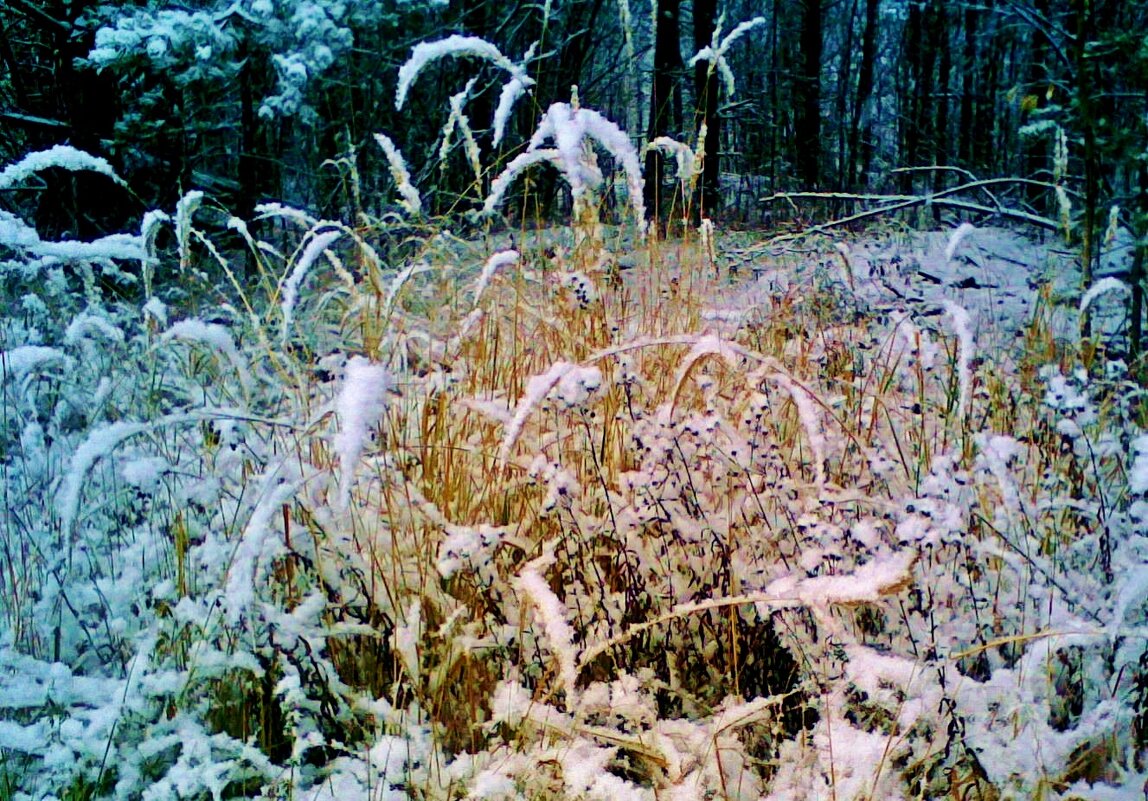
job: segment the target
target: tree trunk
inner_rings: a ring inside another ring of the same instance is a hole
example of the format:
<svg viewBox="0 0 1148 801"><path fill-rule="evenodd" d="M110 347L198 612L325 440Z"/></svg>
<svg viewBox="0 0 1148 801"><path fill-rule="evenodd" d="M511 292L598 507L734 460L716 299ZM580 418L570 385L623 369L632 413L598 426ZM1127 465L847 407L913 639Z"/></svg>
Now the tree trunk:
<svg viewBox="0 0 1148 801"><path fill-rule="evenodd" d="M92 69L76 67L76 59L87 56L94 44L94 31L81 27L80 20L94 3L76 2L46 8L49 16L62 24L44 24L43 31L48 43L46 50L51 66L47 72L51 86L42 90L53 107L45 109L44 115L66 122L64 129L48 131L36 144L42 147L66 138L68 144L97 156L106 155L103 143L114 139L119 95L116 77L109 72L99 73ZM91 239L105 234L124 230L139 211L137 203L124 192L114 189L106 177L87 171L74 172L54 169L39 173L46 187L40 194L35 219L37 230L47 238L68 238Z"/></svg>
<svg viewBox="0 0 1148 801"><path fill-rule="evenodd" d="M879 0L866 0L865 24L862 36L862 55L859 69L857 91L854 102L851 124L848 150L854 166L851 175L851 185L860 188L868 184L868 173L872 152L872 123L865 123L864 152L862 152L862 121L865 116L865 109L874 88L874 72L878 31L878 18Z"/></svg>
<svg viewBox="0 0 1148 801"><path fill-rule="evenodd" d="M648 140L669 134L673 113L675 80L683 65L680 49L680 0L657 0L657 21L655 34L654 72L650 103L650 113L648 129ZM645 201L648 215L655 219L664 220L669 210L662 188L662 182L665 165L665 157L659 150L651 148L646 154L645 171Z"/></svg>
<svg viewBox="0 0 1148 801"><path fill-rule="evenodd" d="M1079 122L1084 137L1084 206L1083 211L1081 253L1082 287L1086 290L1092 283L1095 248L1094 238L1099 190L1099 170L1095 122L1092 113L1092 96L1093 88L1092 63L1087 54L1087 48L1093 34L1092 25L1092 0L1073 0L1072 6L1073 10L1075 34L1076 99ZM1088 337L1091 333L1090 316L1086 313L1081 315L1080 325L1082 337Z"/></svg>
<svg viewBox="0 0 1148 801"><path fill-rule="evenodd" d="M1148 255L1148 163L1141 159L1138 165L1138 185L1134 231L1136 238L1135 252L1129 281L1131 288L1129 352L1133 374L1144 386L1148 377L1143 364L1140 364L1141 348L1145 269ZM1144 99L1148 103L1148 95Z"/></svg>
<svg viewBox="0 0 1148 801"><path fill-rule="evenodd" d="M703 170L695 200L695 207L700 217L711 217L720 205L720 144L721 140L720 119L718 114L719 96L719 84L717 72L708 63L700 62L695 65L694 80L697 109L695 116L695 130L699 130L703 122L707 130L704 151ZM717 0L694 0L693 16L695 52L710 44L716 24L717 10Z"/></svg>
<svg viewBox="0 0 1148 801"><path fill-rule="evenodd" d="M807 189L814 189L820 186L821 139L821 114L820 107L821 95L820 76L823 46L822 29L822 0L803 0L800 39L802 55L802 69L797 83L799 101L795 131L797 151L796 165L799 178Z"/></svg>
<svg viewBox="0 0 1148 801"><path fill-rule="evenodd" d="M978 84L977 42L980 10L972 2L964 8L964 42L962 72L962 84L959 119L960 138L959 153L962 165L967 169L975 171L977 167L974 127L976 117Z"/></svg>
<svg viewBox="0 0 1148 801"><path fill-rule="evenodd" d="M950 86L952 67L951 47L949 41L949 20L944 0L933 0L933 17L932 40L933 45L939 52L940 57L936 88L936 122L934 128L934 163L941 165L949 165L951 160L949 137L949 118ZM934 173L933 192L940 191L943 187L945 174L939 170Z"/></svg>
<svg viewBox="0 0 1148 801"><path fill-rule="evenodd" d="M993 27L991 14L996 0L983 0L985 19L990 22L987 30L982 31L983 45L979 48L981 69L978 81L976 104L972 128L974 151L972 168L987 176L995 174L995 168L1001 154L995 153L994 134L996 126L996 106L995 97L1001 70L1002 55L998 50L999 43Z"/></svg>
<svg viewBox="0 0 1148 801"><path fill-rule="evenodd" d="M847 191L851 183L851 165L853 157L848 147L850 143L848 136L850 130L849 117L849 93L851 86L852 56L854 35L854 22L858 7L858 0L850 0L846 26L844 47L841 54L837 80L837 105L835 122L837 133L837 187L839 191Z"/></svg>
<svg viewBox="0 0 1148 801"><path fill-rule="evenodd" d="M1027 67L1031 71L1025 83L1030 93L1022 103L1022 124L1027 121L1024 117L1025 111L1031 113L1046 105L1047 77L1051 71L1051 66L1048 62L1052 52L1052 44L1043 27L1033 25L1031 50ZM1038 178L1041 172L1048 170L1050 155L1047 136L1021 138L1022 175L1029 178ZM1048 213L1048 190L1038 186L1028 186L1025 191L1026 203L1043 215ZM1048 0L1036 0L1032 6L1039 18L1047 18L1049 10Z"/></svg>
<svg viewBox="0 0 1148 801"><path fill-rule="evenodd" d="M914 167L920 165L921 140L920 122L922 114L922 48L923 22L920 4L913 1L909 6L909 12L904 32L903 65L901 86L902 128L902 160L905 166ZM913 173L904 171L901 175L901 192L913 193Z"/></svg>
<svg viewBox="0 0 1148 801"><path fill-rule="evenodd" d="M770 54L769 87L770 106L768 178L771 193L778 191L778 170L777 166L780 146L779 136L780 128L780 102L779 98L780 58L779 16L780 8L780 0L773 0L770 22L769 50Z"/></svg>

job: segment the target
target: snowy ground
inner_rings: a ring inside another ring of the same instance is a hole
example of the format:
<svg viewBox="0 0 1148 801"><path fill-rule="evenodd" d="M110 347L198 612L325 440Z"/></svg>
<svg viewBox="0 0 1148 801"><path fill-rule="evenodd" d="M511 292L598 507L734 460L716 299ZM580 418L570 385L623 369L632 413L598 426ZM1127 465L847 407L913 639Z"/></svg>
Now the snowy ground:
<svg viewBox="0 0 1148 801"><path fill-rule="evenodd" d="M1052 303L1046 310L1055 335L1069 342L1078 335L1078 308L1082 293L1077 253L1056 236L1031 237L1023 230L989 227L962 231L903 232L834 238L820 237L805 244L782 243L767 247L752 242L747 234L730 234L726 255L729 267L751 270L755 280L732 300L734 307L748 307L772 293L798 287L850 282L837 248L850 262L855 293L863 308L874 313L892 310L925 312L946 300L964 307L973 318L978 345L987 350L1007 348L1032 318L1044 289ZM1110 293L1091 306L1098 326L1110 339L1125 331L1125 314L1120 293ZM1104 251L1099 278L1127 272L1132 246L1125 242Z"/></svg>
<svg viewBox="0 0 1148 801"><path fill-rule="evenodd" d="M1128 730L1134 707L1124 675L1132 675L1143 641L1147 509L1129 499L1148 490L1148 440L1127 417L1098 421L1087 371L1046 374L1048 426L1066 438L1072 485L1054 475L1028 483L1043 452L1006 426L963 432L949 373L921 380L892 358L857 375L857 418L880 393L890 432L939 445L930 473L910 481L878 439L863 457L819 410L841 401L808 336L801 366L779 357L753 381L733 380L689 413L673 406L688 378L705 394L716 385L698 364L707 356L729 357L737 334L785 301L819 301L792 318L844 346L899 326L933 327L948 344L969 332L976 351L1003 363L1038 310L1066 343L1075 341L1081 292L1071 246L988 228L763 243L761 233L716 234L717 288L696 320L668 315L669 345L656 349L652 332L607 330L611 343L650 353L647 367L601 358L639 410L613 422L665 449L625 457L625 479L607 488L596 458L542 464L537 480L562 496L562 508L612 550L622 529L599 510L633 518L633 551L650 548L638 586L691 584L654 612L675 609L699 587L718 598L708 543L717 530L733 550L741 584L773 602L797 600L819 615L805 654L846 633L823 599L834 587L874 601L907 579L939 596L939 616L907 620L889 617L886 643L858 637L834 668L868 695L869 708L898 721L897 736L857 717L862 707L839 680L819 703L826 714L805 740L783 743L768 788L744 759L734 729L767 711L770 699L734 699L691 717L658 719L651 674L626 673L576 689L569 673L595 635L594 622L607 585L583 595L576 564L541 559L490 574L504 627L490 623L489 641L449 628L472 612L442 589L447 538L403 562L408 535L431 531L475 541L474 554L511 560L530 551L511 540L549 530L541 513L513 535L496 526L455 524L423 497L443 482L415 457L423 449L370 439L387 404L417 420L479 438L450 443L459 471L481 451L508 457L525 426L540 453L570 438L603 375L538 413L559 374L576 376L577 330L592 321L594 303L539 303L537 315L520 315L514 291L484 307L479 302L496 268L528 274L535 292L572 242L569 228L467 241L441 236L431 257L460 299L455 316L435 313L441 288L411 264L390 287L426 296L403 314L405 342L424 345L450 329L419 373L395 359L395 393L389 371L314 337L334 365L327 377L307 383L308 361L279 343L275 302L264 342L243 328L169 316L164 304L75 309L68 330L29 290L23 318L4 318L5 400L6 548L41 548L11 563L16 577L0 633L0 751L0 778L29 788L29 799L70 785L120 797L183 797L239 791L312 798L407 797L444 798L509 798L560 763L568 797L651 799L655 793L614 762L619 742L637 762L645 753L674 798L701 797L737 776L745 799L902 797L901 763L936 766L930 797L945 796L943 770L1026 792L1053 775L1067 798L1107 799L1144 779L1130 763L1101 776L1064 768L1079 750ZM563 657L564 706L507 678L498 687L522 738L458 754L441 775L430 768L442 757L417 706L405 710L336 681L326 653L335 632L357 633L355 617L329 619L357 606L358 551L336 535L374 524L380 544L394 533L394 572L430 576L377 608L395 627L380 633L403 663L393 682L454 681L435 661L454 648L494 649L529 635L528 670L548 665L547 649ZM204 698L227 698L217 687L271 677L297 753L272 758L241 729L220 731ZM493 383L499 396L455 397L463 377L506 369L506 356L468 364L457 329L498 320L498 301L536 328L506 325L521 346L522 376ZM769 514L796 535L777 542L734 514L718 488L738 488L742 469L772 483L754 490L786 513ZM660 243L653 277L616 230L604 233L623 276L666 286L700 250ZM324 574L324 590L345 593L343 608L318 591L283 602L275 590L306 565L333 564L340 548L348 570ZM331 740L333 760L312 767L309 755L368 714L380 729L358 754ZM1115 349L1125 322L1118 285L1092 308ZM299 276L299 329L319 320L327 286ZM496 498L526 491L477 460L474 481ZM1065 521L1080 528L1062 552L1043 553L1041 534ZM680 531L660 540L646 495L673 509ZM926 412L901 412L900 384L932 393ZM294 504L332 536L312 554ZM1113 550L1114 575L1104 579L1094 557L1102 540ZM967 537L975 510L1003 534ZM1127 249L1107 253L1102 277L1126 269ZM303 391L293 399L274 360L296 372ZM393 485L409 490L409 508L375 494ZM837 463L844 487L826 487L822 463ZM807 441L831 457L806 460L792 444ZM670 401L652 389L660 377L677 375ZM1085 698L1075 710L1051 697L1050 688ZM982 628L971 621L990 604L997 618ZM691 497L665 488L691 486L695 475L706 480ZM424 401L458 400L423 418ZM915 646L930 636L936 657L919 657ZM512 245L522 251L521 261L491 255ZM954 577L953 564L994 566ZM894 581L869 581L876 567L890 568ZM449 621L424 625L423 605ZM347 498L373 514L349 516ZM467 421L484 408L497 423ZM1006 584L1026 598L997 598ZM888 377L890 391L862 379Z"/></svg>

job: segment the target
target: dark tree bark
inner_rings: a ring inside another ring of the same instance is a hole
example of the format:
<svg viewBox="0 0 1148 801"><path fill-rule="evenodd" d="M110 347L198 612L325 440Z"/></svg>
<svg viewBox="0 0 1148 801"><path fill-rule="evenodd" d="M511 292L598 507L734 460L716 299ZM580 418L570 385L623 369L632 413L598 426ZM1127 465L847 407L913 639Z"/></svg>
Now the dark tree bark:
<svg viewBox="0 0 1148 801"><path fill-rule="evenodd" d="M595 42L594 34L604 0L573 0L564 4L562 15L551 19L542 45L544 50L557 50L557 57L541 61L538 68L538 85L532 93L533 102L544 108L554 101L571 102L573 86L581 84L594 50ZM546 170L538 173L534 202L539 203L535 215L548 216L553 213L558 202L562 184L555 170ZM541 108L534 108L530 115L529 126L537 122ZM543 32L539 29L531 34L530 42L537 41ZM537 15L531 10L524 10L532 18Z"/></svg>
<svg viewBox="0 0 1148 801"><path fill-rule="evenodd" d="M977 48L979 19L981 12L975 5L970 3L964 9L964 39L962 73L962 87L960 104L959 125L961 136L959 151L962 164L966 169L976 170L976 138L974 127L977 114L978 70Z"/></svg>
<svg viewBox="0 0 1148 801"><path fill-rule="evenodd" d="M797 153L796 163L798 176L807 189L820 187L821 140L821 91L820 76L823 48L822 25L822 0L803 0L800 39L802 58L802 68L797 82L798 96L798 114L795 128Z"/></svg>
<svg viewBox="0 0 1148 801"><path fill-rule="evenodd" d="M854 22L858 8L858 0L850 0L845 32L844 46L841 53L837 81L836 119L834 120L837 134L837 186L840 191L847 191L851 184L853 154L849 148L850 144L849 133L851 129L849 118L849 96L851 85L852 57L854 34Z"/></svg>
<svg viewBox="0 0 1148 801"><path fill-rule="evenodd" d="M950 86L952 67L952 58L949 37L950 20L947 11L947 4L942 0L933 0L933 13L932 44L939 53L939 60L936 90L937 95L935 133L934 162L940 165L949 165L951 158L949 138ZM943 186L944 173L938 170L934 176L934 191L939 191Z"/></svg>
<svg viewBox="0 0 1148 801"><path fill-rule="evenodd" d="M719 97L719 87L718 74L706 63L700 62L695 66L694 83L697 108L695 119L695 131L704 122L707 130L702 174L695 200L695 208L702 217L711 217L720 205L720 165L721 121L718 113ZM693 17L694 23L693 38L696 52L710 43L716 26L717 0L694 0Z"/></svg>
<svg viewBox="0 0 1148 801"><path fill-rule="evenodd" d="M1022 110L1033 113L1047 104L1046 94L1053 67L1049 62L1053 52L1053 46L1044 27L1037 25L1032 27L1032 44L1027 66L1029 72L1025 82L1029 93L1022 102ZM1050 155L1047 137L1027 137L1021 139L1022 172L1027 178L1039 178L1041 171L1047 170ZM1046 213L1048 192L1041 187L1029 186L1026 190L1026 202L1041 213ZM1038 19L1046 19L1049 11L1048 0L1036 0L1032 7ZM1022 124L1028 121L1022 117Z"/></svg>
<svg viewBox="0 0 1148 801"><path fill-rule="evenodd" d="M997 165L1004 154L998 153L994 145L997 121L996 95L1004 88L999 85L1003 59L993 20L995 0L982 0L985 16L981 19L988 22L981 33L978 59L980 63L975 112L971 129L974 147L973 168L984 174L995 174Z"/></svg>
<svg viewBox="0 0 1148 801"><path fill-rule="evenodd" d="M770 21L769 48L770 56L769 85L769 98L770 106L768 175L771 192L778 190L778 160L780 147L781 111L779 83L780 77L780 49L779 24L780 0L773 0Z"/></svg>
<svg viewBox="0 0 1148 801"><path fill-rule="evenodd" d="M1148 256L1148 162L1140 159L1137 169L1136 220L1135 226L1136 244L1129 282L1131 286L1129 348L1130 359L1135 375L1143 385L1147 377L1144 365L1138 363L1142 354L1141 345L1143 327L1145 263ZM1148 94L1143 99L1148 106Z"/></svg>
<svg viewBox="0 0 1148 801"><path fill-rule="evenodd" d="M927 165L948 165L947 142L948 114L948 86L951 70L951 57L948 45L948 31L944 0L931 0L926 10L925 27L925 52L922 67L922 97L918 122L924 142L921 157ZM936 169L930 176L930 185L934 193L943 189L946 173ZM940 223L940 207L933 206L934 221ZM934 80L935 65L937 74Z"/></svg>
<svg viewBox="0 0 1148 801"><path fill-rule="evenodd" d="M655 34L654 72L651 94L648 133L649 140L671 133L676 78L683 68L679 39L680 33L680 0L658 0L657 19ZM661 187L665 166L665 157L658 149L650 149L646 155L645 168L645 202L648 216L663 220L670 209Z"/></svg>
<svg viewBox="0 0 1148 801"><path fill-rule="evenodd" d="M861 62L859 66L857 91L855 96L850 127L849 152L853 167L850 178L852 187L862 187L866 185L873 151L872 142L872 122L864 122L864 140L862 140L862 122L865 117L865 109L873 91L878 31L878 18L879 0L866 0L864 29L862 35L862 45Z"/></svg>
<svg viewBox="0 0 1148 801"><path fill-rule="evenodd" d="M912 167L921 165L921 134L920 124L923 103L922 88L923 56L922 52L923 16L920 4L912 1L909 6L909 12L904 31L903 60L901 83L901 154L904 165ZM906 172L901 174L901 190L907 193L912 192L913 173Z"/></svg>
<svg viewBox="0 0 1148 801"><path fill-rule="evenodd" d="M108 156L103 143L114 139L119 94L115 76L76 66L76 59L86 57L94 43L94 32L83 29L78 22L90 9L92 2L56 3L37 7L44 16L29 15L28 23L44 40L51 67L47 72L41 71L41 84L37 87L42 116L62 121L63 127L41 130L30 144L36 148L63 142L98 156ZM34 224L45 237L90 239L110 232L124 230L141 210L129 195L112 186L106 177L85 171L48 170L39 174L46 186L40 197ZM92 198L100 198L102 202L92 203Z"/></svg>
<svg viewBox="0 0 1148 801"><path fill-rule="evenodd" d="M1095 119L1092 113L1092 94L1094 90L1093 63L1088 56L1088 46L1094 35L1092 24L1092 0L1073 0L1072 9L1075 34L1076 100L1078 118L1084 141L1084 206L1083 210L1081 252L1082 285L1087 288L1092 282L1094 260L1096 255L1094 238L1099 197L1099 167ZM1084 336L1090 335L1090 322L1088 314L1081 314L1081 331Z"/></svg>

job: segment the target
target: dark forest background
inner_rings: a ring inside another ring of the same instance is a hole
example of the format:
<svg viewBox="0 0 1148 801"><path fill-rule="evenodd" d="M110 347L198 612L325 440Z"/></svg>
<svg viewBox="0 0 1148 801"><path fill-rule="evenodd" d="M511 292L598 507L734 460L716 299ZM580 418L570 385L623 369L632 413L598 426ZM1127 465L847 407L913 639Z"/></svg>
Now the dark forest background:
<svg viewBox="0 0 1148 801"><path fill-rule="evenodd" d="M765 197L795 191L920 195L995 178L1023 179L985 186L993 203L1056 221L1067 213L1089 264L1096 256L1095 242L1110 213L1143 239L1148 218L1148 4L1115 0L919 0L725 0L546 0L452 0L440 3L232 0L99 4L84 0L0 0L0 163L63 142L108 158L132 188L123 193L97 175L47 174L41 185L0 199L0 204L31 203L42 235L83 237L133 226L145 208L170 208L182 192L196 187L241 217L265 199L286 202L329 216L384 212L393 193L372 133L387 132L406 155L417 183L436 214L477 208L487 187L477 183L460 144L438 159L449 98L478 76L464 108L483 155L485 183L522 148L547 104L572 97L618 121L637 147L662 134L694 146L701 121L706 121L704 176L691 204L724 223L763 224L794 213L792 204L763 203ZM524 65L537 84L518 106L509 134L494 148L490 128L503 76L495 66L471 59L443 59L422 74L401 112L393 102L398 71L415 44L453 34L481 36ZM704 61L690 67L691 55L739 23L762 17L725 55L736 79L734 95ZM673 179L660 151L646 154L648 206L664 215L675 204ZM540 219L553 214L563 195L543 173L523 210ZM865 200L839 198L803 208L841 214Z"/></svg>

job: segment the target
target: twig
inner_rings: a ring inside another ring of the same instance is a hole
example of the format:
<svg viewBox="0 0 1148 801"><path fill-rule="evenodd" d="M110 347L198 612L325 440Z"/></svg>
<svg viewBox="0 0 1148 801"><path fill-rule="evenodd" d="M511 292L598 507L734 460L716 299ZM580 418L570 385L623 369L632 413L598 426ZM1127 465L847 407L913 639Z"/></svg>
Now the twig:
<svg viewBox="0 0 1148 801"><path fill-rule="evenodd" d="M792 203L796 199L850 199L860 201L874 200L883 201L885 205L805 228L801 231L787 233L765 240L761 245L766 246L785 241L791 241L855 222L922 205L934 205L1005 217L1050 230L1058 230L1059 224L1053 220L1016 209L1000 206L992 207L951 197L957 194L974 190L987 191L987 187L1008 184L1034 185L1050 187L1048 183L1029 179L987 179L966 183L934 194L918 195L874 195L831 192L827 193L814 192L780 193L764 198L759 202L766 204L782 199Z"/></svg>

